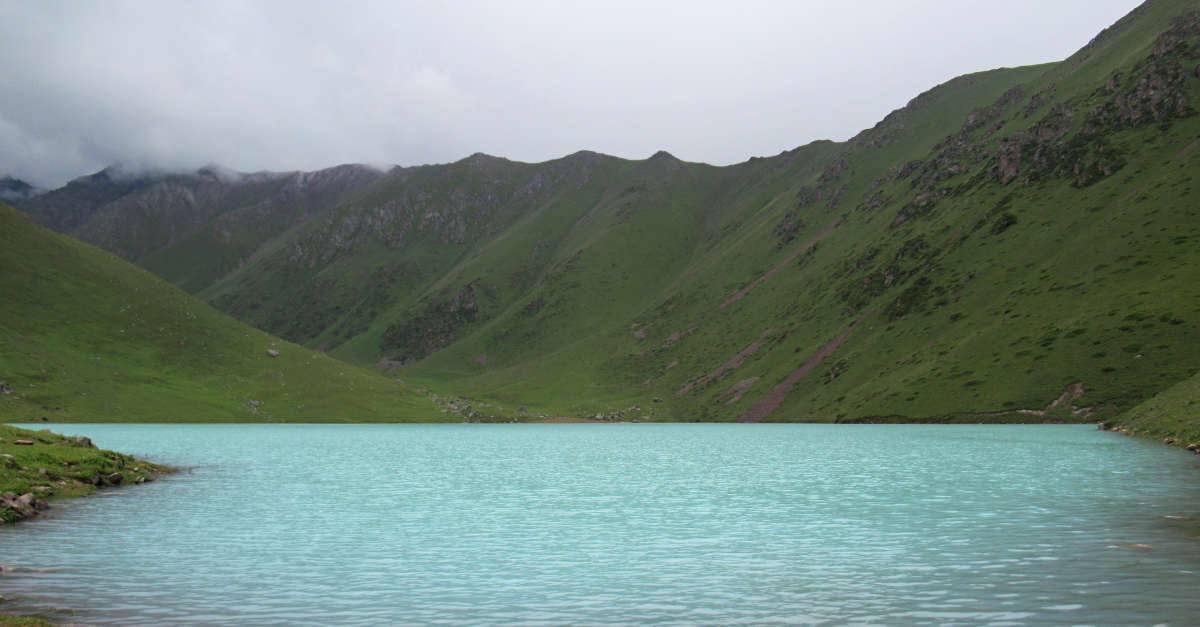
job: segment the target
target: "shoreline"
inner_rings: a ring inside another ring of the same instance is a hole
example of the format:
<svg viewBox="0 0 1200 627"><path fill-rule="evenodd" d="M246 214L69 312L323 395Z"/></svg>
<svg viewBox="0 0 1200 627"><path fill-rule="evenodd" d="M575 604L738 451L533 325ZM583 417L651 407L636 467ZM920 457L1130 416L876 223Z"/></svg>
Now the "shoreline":
<svg viewBox="0 0 1200 627"><path fill-rule="evenodd" d="M0 523L14 523L33 519L51 508L51 503L57 499L82 497L101 489L150 482L175 470L169 466L148 462L122 453L97 448L88 437L69 437L53 433L46 429L37 431L0 424Z"/></svg>
<svg viewBox="0 0 1200 627"><path fill-rule="evenodd" d="M52 502L62 499L85 497L102 489L151 482L175 469L164 465L151 463L117 452L97 448L88 437L70 437L53 433L46 429L37 431L0 424L0 524L7 525L37 520L45 512L52 509ZM46 627L58 624L40 615L11 614L5 611L4 598L0 596L0 627ZM21 572L21 568L0 563L0 577Z"/></svg>

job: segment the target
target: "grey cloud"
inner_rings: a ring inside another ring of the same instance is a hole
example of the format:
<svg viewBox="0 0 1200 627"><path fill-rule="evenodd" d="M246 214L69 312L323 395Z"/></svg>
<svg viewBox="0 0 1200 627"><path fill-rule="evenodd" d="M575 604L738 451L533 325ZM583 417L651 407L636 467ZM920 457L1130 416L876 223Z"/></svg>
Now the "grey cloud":
<svg viewBox="0 0 1200 627"><path fill-rule="evenodd" d="M1062 59L1133 7L1133 0L860 2L856 3L746 2L603 2L545 3L526 1L398 4L389 2L90 2L9 0L0 8L0 170L48 187L117 161L134 167L189 168L215 163L239 170L313 169L344 162L417 164L450 161L478 151L537 162L585 148L638 159L662 148L688 160L728 163L785 150L818 138L845 139L933 85L965 72Z"/></svg>

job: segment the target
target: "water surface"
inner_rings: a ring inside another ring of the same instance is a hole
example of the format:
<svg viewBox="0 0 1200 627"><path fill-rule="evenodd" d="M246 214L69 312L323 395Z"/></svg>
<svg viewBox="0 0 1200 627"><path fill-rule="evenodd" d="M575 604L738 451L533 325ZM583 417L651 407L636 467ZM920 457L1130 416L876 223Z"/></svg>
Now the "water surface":
<svg viewBox="0 0 1200 627"><path fill-rule="evenodd" d="M905 624L1194 623L1200 604L1200 456L1082 426L946 425L122 425L55 425L56 432L92 437L99 445L191 469L158 482L58 504L50 518L0 529L0 562L20 570L0 579L7 610L33 609L87 624L153 625L332 624L730 624L901 623Z"/></svg>

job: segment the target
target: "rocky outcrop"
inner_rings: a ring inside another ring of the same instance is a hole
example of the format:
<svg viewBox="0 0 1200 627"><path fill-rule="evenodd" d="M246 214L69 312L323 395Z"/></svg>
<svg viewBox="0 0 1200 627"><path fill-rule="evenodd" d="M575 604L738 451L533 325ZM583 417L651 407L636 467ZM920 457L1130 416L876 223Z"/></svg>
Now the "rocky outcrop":
<svg viewBox="0 0 1200 627"><path fill-rule="evenodd" d="M776 250L781 249L794 240L798 231L802 231L807 226L805 222L802 218L798 217L795 211L789 211L775 227L774 232L777 238Z"/></svg>
<svg viewBox="0 0 1200 627"><path fill-rule="evenodd" d="M1183 62L1193 57L1193 50L1200 35L1200 13L1192 11L1172 19L1171 27L1158 36L1149 56L1135 64L1128 74L1114 73L1103 87L1095 93L1106 99L1090 111L1085 126L1085 132L1092 133L1150 123L1162 123L1195 115L1188 94L1188 79L1196 77L1196 73L1184 67Z"/></svg>
<svg viewBox="0 0 1200 627"><path fill-rule="evenodd" d="M916 170L912 186L917 192L916 198L901 209L893 223L893 228L927 213L937 201L949 195L952 190L942 186L945 181L972 171L988 157L983 145L1004 125L1004 115L1015 105L1025 98L1025 91L1018 85L1008 90L990 105L972 110L958 131L945 137L934 146L935 155L915 165L910 162L905 168L911 167Z"/></svg>
<svg viewBox="0 0 1200 627"><path fill-rule="evenodd" d="M36 497L31 493L25 493L18 496L11 492L0 493L0 515L6 523L31 518L46 510L50 507L46 501Z"/></svg>
<svg viewBox="0 0 1200 627"><path fill-rule="evenodd" d="M1013 182L1024 169L1026 182L1053 176L1064 176L1072 173L1074 169L1066 149L1059 142L1069 132L1075 117L1075 110L1061 103L1053 108L1027 131L1013 134L1003 139L995 155L995 163L991 172L992 178L1004 185Z"/></svg>
<svg viewBox="0 0 1200 627"><path fill-rule="evenodd" d="M1150 55L1138 62L1126 73L1116 72L1089 96L1055 106L1028 130L1012 134L1002 140L992 157L991 178L1005 185L1016 182L1024 184L1052 178L1070 178L1075 187L1085 187L1114 174L1126 164L1119 150L1105 138L1113 132L1152 123L1165 124L1196 114L1188 95L1188 81L1195 74L1184 67L1183 63L1200 32L1200 19L1194 11L1174 19L1170 28L1158 37ZM1077 110L1086 111L1081 124L1075 129Z"/></svg>
<svg viewBox="0 0 1200 627"><path fill-rule="evenodd" d="M804 185L796 192L796 209L803 209L820 203L824 203L824 209L828 212L832 212L837 209L848 186L844 180L852 177L854 170L850 162L843 156L834 160L824 168L815 185Z"/></svg>

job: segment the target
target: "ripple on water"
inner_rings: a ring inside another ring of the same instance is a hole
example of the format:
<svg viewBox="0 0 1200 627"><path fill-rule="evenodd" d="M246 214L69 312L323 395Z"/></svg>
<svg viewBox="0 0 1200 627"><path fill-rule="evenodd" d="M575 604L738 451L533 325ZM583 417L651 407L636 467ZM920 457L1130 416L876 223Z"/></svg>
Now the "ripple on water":
<svg viewBox="0 0 1200 627"><path fill-rule="evenodd" d="M572 623L613 624L914 623L1188 623L1200 610L1198 595L1200 490L1194 456L1079 426L980 426L682 425L60 425L58 431L88 436L105 446L192 468L165 481L62 504L51 518L0 530L3 560L22 568L0 581L4 595L24 609L73 608L60 616L89 623L131 625Z"/></svg>

